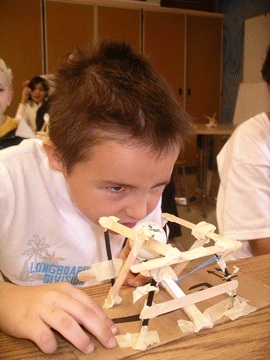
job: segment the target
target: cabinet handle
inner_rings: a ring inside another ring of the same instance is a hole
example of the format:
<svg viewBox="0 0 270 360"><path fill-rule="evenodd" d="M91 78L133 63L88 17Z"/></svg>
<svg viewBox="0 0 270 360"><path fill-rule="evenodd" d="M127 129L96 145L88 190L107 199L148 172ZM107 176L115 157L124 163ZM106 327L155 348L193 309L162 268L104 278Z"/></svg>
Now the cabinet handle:
<svg viewBox="0 0 270 360"><path fill-rule="evenodd" d="M182 95L182 88L179 88L179 95Z"/></svg>
<svg viewBox="0 0 270 360"><path fill-rule="evenodd" d="M191 91L190 87L187 91L187 95L190 96L191 95Z"/></svg>

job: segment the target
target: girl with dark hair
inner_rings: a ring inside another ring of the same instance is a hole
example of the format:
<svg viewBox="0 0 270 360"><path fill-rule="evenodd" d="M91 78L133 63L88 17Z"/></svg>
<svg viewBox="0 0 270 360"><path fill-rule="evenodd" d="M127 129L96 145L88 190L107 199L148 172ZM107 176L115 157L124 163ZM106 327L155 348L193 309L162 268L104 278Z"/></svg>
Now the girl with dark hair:
<svg viewBox="0 0 270 360"><path fill-rule="evenodd" d="M37 114L40 108L46 109L44 113L48 110L48 92L49 88L46 81L40 76L36 76L30 81L26 81L23 85L22 97L16 114L16 118L20 116L25 120L34 132L39 131L43 124L39 124L37 129L37 124L36 117L37 119Z"/></svg>

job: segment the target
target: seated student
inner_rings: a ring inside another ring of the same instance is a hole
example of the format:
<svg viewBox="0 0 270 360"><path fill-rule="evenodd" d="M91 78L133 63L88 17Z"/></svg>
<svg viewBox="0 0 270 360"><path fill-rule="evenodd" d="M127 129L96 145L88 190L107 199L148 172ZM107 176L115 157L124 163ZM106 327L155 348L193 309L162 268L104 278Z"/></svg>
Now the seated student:
<svg viewBox="0 0 270 360"><path fill-rule="evenodd" d="M40 108L42 108L44 113L48 110L48 92L49 88L45 80L41 76L37 76L28 81L24 82L23 85L22 97L15 117L20 116L25 120L34 132L41 129L43 123L38 122L38 129L37 126L37 113Z"/></svg>
<svg viewBox="0 0 270 360"><path fill-rule="evenodd" d="M53 353L58 345L51 329L55 329L85 354L93 351L94 345L81 326L88 330L108 349L116 346L115 335L117 328L94 301L72 284L82 285L77 278L78 273L95 263L107 260L103 229L97 224L101 216L117 216L122 224L132 228L137 222L152 221L162 226L161 209L161 198L164 187L170 181L174 163L185 140L193 132L189 118L177 101L171 89L143 55L135 52L125 43L103 41L91 51L76 49L74 58L60 63L56 75L56 86L50 109L50 138L43 141L36 139L25 140L11 151L3 150L0 154L1 177L0 184L0 266L4 281L0 281L0 326L3 331L16 337L32 339L45 353ZM110 238L113 257L127 258L129 244L121 251L124 237L111 233ZM143 286L145 279L140 275L129 273L125 283L132 286Z"/></svg>
<svg viewBox="0 0 270 360"><path fill-rule="evenodd" d="M243 258L261 254L270 253L270 175L270 112L259 114L239 125L218 155L217 159L220 178L220 184L217 201L217 218L220 235L222 234L242 241L242 247L234 253L233 259ZM270 98L270 45L263 65L262 72L263 79L265 80Z"/></svg>
<svg viewBox="0 0 270 360"><path fill-rule="evenodd" d="M19 123L13 119L5 114L6 109L10 104L12 100L13 96L12 85L12 76L13 78L12 69L8 68L3 59L0 59L0 150L9 146L18 144L23 138L16 136L16 130Z"/></svg>

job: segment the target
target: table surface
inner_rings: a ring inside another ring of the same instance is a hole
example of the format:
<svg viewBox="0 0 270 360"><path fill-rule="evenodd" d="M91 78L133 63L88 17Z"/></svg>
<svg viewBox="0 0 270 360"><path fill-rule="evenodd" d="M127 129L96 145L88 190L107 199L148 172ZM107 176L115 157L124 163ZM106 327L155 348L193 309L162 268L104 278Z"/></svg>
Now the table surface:
<svg viewBox="0 0 270 360"><path fill-rule="evenodd" d="M238 125L230 124L232 125L220 124L218 122L217 126L213 127L207 127L207 124L197 123L194 124L195 131L197 135L231 135L237 126Z"/></svg>
<svg viewBox="0 0 270 360"><path fill-rule="evenodd" d="M270 358L270 305L264 308L234 321L230 321L199 333L190 335L175 341L147 350L143 353L139 352L127 358L131 360L139 359L150 360L165 360L198 359L202 360L223 359L265 359ZM0 331L0 360L30 359L37 360L42 359L75 360L80 359L76 351L76 355L67 341L59 336L56 337L59 345L57 350L54 354L50 355L43 354L34 343L28 340L14 338ZM270 254L247 259L231 262L240 268L241 273L270 286ZM108 285L99 285L101 286L84 288L85 292L94 298L102 295L106 295L108 290Z"/></svg>

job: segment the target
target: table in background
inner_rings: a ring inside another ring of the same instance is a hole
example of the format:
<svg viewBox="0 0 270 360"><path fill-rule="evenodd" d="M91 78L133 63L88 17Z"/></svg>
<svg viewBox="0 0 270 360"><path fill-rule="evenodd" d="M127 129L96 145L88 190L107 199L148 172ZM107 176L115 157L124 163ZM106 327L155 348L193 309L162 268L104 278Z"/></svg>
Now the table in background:
<svg viewBox="0 0 270 360"><path fill-rule="evenodd" d="M195 130L197 136L201 136L201 151L197 141L197 147L198 167L199 187L200 191L198 195L195 197L195 201L202 200L203 208L203 216L206 217L206 202L208 198L207 189L207 175L209 160L211 154L213 158L213 147L212 148L212 155L210 146L211 142L214 147L214 136L226 136L224 135L230 136L236 128L236 125L232 125L218 124L214 127L208 127L207 124L194 124ZM213 165L213 159L212 160L212 167Z"/></svg>
<svg viewBox="0 0 270 360"><path fill-rule="evenodd" d="M141 352L128 356L129 360L141 359L148 360L171 360L202 359L200 360L227 359L233 360L240 359L269 359L270 351L270 306L267 307L233 321L227 322L196 334L188 335L178 340ZM36 360L79 360L80 358L73 350L66 340L59 336L56 337L59 345L57 350L54 354L50 355L43 354L34 343L28 340L17 339L5 334L0 331L0 360L23 360L27 359ZM246 275L269 286L270 286L270 254L242 260L234 261L230 263L239 267L241 272ZM93 298L107 295L109 284L85 288L84 291ZM95 351L92 355L95 359ZM109 356L110 350L108 350L108 360Z"/></svg>

